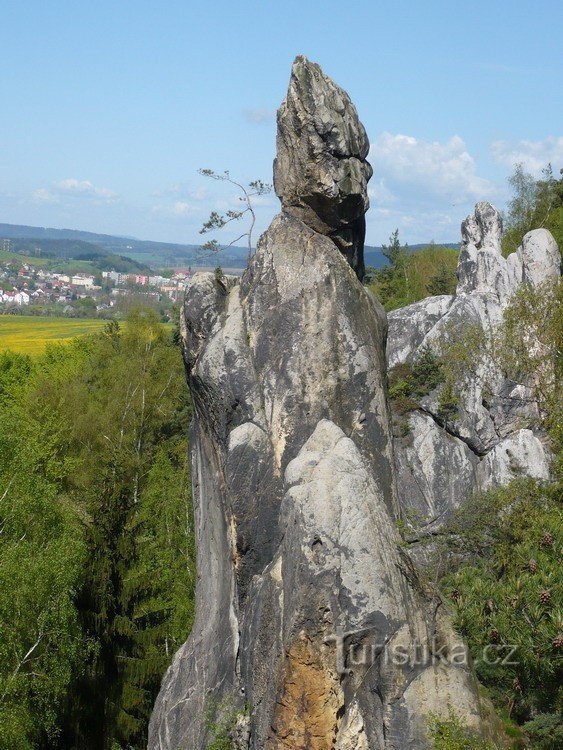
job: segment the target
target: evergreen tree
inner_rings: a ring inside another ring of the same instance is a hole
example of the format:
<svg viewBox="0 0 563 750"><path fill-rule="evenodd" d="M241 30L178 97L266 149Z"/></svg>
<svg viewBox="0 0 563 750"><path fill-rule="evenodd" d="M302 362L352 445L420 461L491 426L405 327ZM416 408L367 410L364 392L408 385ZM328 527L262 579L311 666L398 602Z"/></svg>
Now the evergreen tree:
<svg viewBox="0 0 563 750"><path fill-rule="evenodd" d="M432 276L427 285L428 292L431 296L444 295L450 295L455 294L456 286L456 276L454 271L445 264L443 264L436 275Z"/></svg>

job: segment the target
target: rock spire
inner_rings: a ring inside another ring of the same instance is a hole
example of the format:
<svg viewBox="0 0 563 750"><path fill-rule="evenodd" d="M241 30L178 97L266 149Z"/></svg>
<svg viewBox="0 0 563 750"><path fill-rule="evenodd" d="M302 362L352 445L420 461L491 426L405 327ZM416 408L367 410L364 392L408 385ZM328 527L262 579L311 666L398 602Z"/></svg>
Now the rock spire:
<svg viewBox="0 0 563 750"><path fill-rule="evenodd" d="M365 160L369 144L349 98L314 64L298 57L293 67L288 95L279 112L276 187L283 209L259 240L257 250L242 278L197 274L187 291L181 323L185 361L195 414L190 438L197 551L196 619L188 642L179 650L165 676L150 724L149 750L204 750L212 741L214 728L223 727L237 750L412 750L426 747L429 714L454 705L470 724L480 725L479 704L470 669L444 609L426 594L408 557L402 552L395 522L398 514L387 401L385 352L386 318L383 309L360 283L366 184L372 170Z"/></svg>

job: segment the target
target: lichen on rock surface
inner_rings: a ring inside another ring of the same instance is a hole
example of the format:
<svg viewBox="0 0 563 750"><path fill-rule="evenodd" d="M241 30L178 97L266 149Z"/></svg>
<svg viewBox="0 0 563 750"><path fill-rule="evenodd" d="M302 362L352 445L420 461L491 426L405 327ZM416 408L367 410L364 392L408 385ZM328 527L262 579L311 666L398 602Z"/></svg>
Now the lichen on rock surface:
<svg viewBox="0 0 563 750"><path fill-rule="evenodd" d="M274 171L283 209L260 239L254 256L241 280L197 273L187 291L181 325L185 361L195 414L191 437L197 553L196 619L189 639L176 655L163 681L150 724L149 750L204 750L210 738L205 719L211 704L249 710L245 747L254 749L389 750L426 748L428 713L446 711L448 703L458 706L469 723L480 725L478 696L468 664L447 657L458 645L446 614L429 598L401 545L395 522L399 515L386 390L386 316L381 306L361 284L364 214L367 208L368 140L349 98L313 63L299 57L293 67L288 96L278 115L278 157Z"/></svg>

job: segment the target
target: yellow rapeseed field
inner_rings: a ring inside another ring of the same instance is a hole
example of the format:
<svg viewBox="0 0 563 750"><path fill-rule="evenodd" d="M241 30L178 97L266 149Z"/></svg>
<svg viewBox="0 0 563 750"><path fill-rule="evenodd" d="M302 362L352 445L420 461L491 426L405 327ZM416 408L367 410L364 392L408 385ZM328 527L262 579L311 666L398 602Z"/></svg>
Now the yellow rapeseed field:
<svg viewBox="0 0 563 750"><path fill-rule="evenodd" d="M5 315L0 315L0 352L9 349L16 352L32 355L39 355L43 353L47 344L54 342L63 342L84 334L95 332L101 329L107 321L103 320L62 318L52 317Z"/></svg>

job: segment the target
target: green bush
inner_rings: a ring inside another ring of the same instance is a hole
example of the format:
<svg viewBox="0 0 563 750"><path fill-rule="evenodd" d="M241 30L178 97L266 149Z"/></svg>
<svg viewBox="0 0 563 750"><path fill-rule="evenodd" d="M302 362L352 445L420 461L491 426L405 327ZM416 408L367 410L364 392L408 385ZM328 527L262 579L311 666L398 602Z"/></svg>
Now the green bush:
<svg viewBox="0 0 563 750"><path fill-rule="evenodd" d="M523 728L531 743L534 750L560 750L563 746L563 719L560 713L558 714L539 714L532 720L526 723Z"/></svg>
<svg viewBox="0 0 563 750"><path fill-rule="evenodd" d="M431 715L429 725L429 733L433 750L496 750L496 746L488 740L484 740L474 731L467 727L457 713L450 708L449 713L447 718L440 717L435 714Z"/></svg>
<svg viewBox="0 0 563 750"><path fill-rule="evenodd" d="M454 570L445 576L442 582L442 591L453 604L456 625L467 640L479 679L488 688L497 706L521 723L531 719L538 712L554 712L562 709L562 683L563 621L559 607L563 597L563 573L559 562L563 544L563 522L558 488L533 480L518 480L505 487L482 494L468 503L445 529L444 539L448 539L454 553ZM462 563L455 569L455 554Z"/></svg>
<svg viewBox="0 0 563 750"><path fill-rule="evenodd" d="M207 712L206 721L206 727L210 736L210 740L207 744L207 750L235 750L234 737L235 732L239 719L247 715L249 709L238 710L228 706L228 702L220 704L212 704Z"/></svg>
<svg viewBox="0 0 563 750"><path fill-rule="evenodd" d="M460 400L455 388L451 380L447 380L440 392L438 403L438 415L446 421L454 420L458 412L459 402Z"/></svg>
<svg viewBox="0 0 563 750"><path fill-rule="evenodd" d="M425 347L412 364L405 363L397 366L389 372L389 396L397 413L403 414L418 408L417 400L427 395L445 380L441 363L436 355L429 347Z"/></svg>

